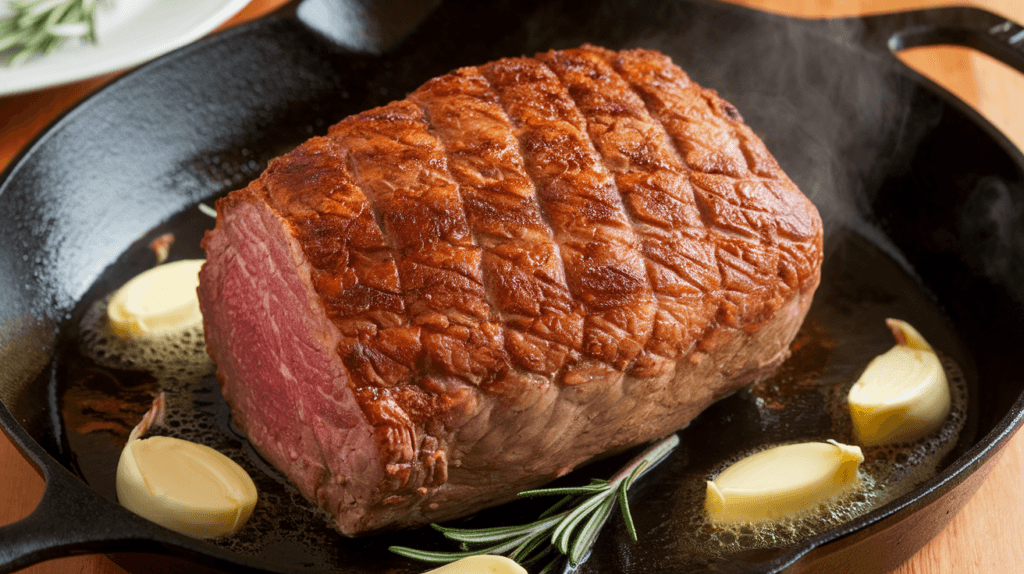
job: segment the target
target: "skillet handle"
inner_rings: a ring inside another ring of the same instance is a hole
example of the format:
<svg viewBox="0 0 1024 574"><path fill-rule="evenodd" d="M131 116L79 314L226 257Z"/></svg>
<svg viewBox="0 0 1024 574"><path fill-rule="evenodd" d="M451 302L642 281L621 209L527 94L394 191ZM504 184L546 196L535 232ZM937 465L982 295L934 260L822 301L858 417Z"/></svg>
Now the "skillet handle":
<svg viewBox="0 0 1024 574"><path fill-rule="evenodd" d="M289 16L297 18L304 26L345 50L379 55L393 49L419 26L441 2L441 0L292 0L275 12L274 16Z"/></svg>
<svg viewBox="0 0 1024 574"><path fill-rule="evenodd" d="M112 503L91 489L76 483L77 479L61 467L37 464L45 476L46 485L42 500L29 516L17 522L0 527L0 574L10 573L46 560L74 555L120 551L140 551L151 550L152 542L150 529L140 523L141 519Z"/></svg>
<svg viewBox="0 0 1024 574"><path fill-rule="evenodd" d="M1010 20L987 11L971 7L949 7L863 17L865 41L869 46L894 52L915 47L944 44L960 45L978 50L1024 73L1024 27Z"/></svg>

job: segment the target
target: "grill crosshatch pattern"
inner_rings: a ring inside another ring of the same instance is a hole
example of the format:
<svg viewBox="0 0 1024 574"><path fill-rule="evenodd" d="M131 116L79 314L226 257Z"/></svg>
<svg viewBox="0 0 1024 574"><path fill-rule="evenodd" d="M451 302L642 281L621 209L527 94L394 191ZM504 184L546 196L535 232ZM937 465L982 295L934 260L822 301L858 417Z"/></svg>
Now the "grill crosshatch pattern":
<svg viewBox="0 0 1024 574"><path fill-rule="evenodd" d="M897 571L901 574L932 572L1024 572L1024 557L1016 550L1024 546L1024 505L1014 503L1024 490L1024 477L1020 472L1024 459L1024 433L1017 434L976 496L937 538ZM1015 97L1020 91L1019 77L1009 70L1002 70L957 48L929 48L911 51L903 58L955 90L964 99L979 108L1019 144L1024 143L1024 118L1013 116ZM38 93L0 99L0 165L6 165L29 140L54 117L79 99L113 79L111 76ZM42 481L5 438L0 436L0 514L0 524L7 524L27 515L42 495ZM838 16L954 4L945 0L863 0L859 2L807 0L784 2L777 0L735 0L740 3L793 15ZM86 556L49 562L24 570L29 573L80 571L87 574L110 574L124 572L103 556ZM971 3L1006 15L1019 22L1024 21L1024 8L1014 0L989 0ZM265 13L282 4L282 0L256 0L228 26Z"/></svg>

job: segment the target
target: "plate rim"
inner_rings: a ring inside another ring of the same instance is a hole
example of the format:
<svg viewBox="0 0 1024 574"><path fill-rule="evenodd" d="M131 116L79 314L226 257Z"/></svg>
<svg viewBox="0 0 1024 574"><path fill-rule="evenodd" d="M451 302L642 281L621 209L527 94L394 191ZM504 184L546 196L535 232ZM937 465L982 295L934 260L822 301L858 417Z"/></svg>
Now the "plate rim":
<svg viewBox="0 0 1024 574"><path fill-rule="evenodd" d="M200 22L167 39L163 39L115 54L89 60L86 65L67 65L59 67L57 71L41 71L29 65L21 68L0 67L0 97L15 95L67 84L126 69L142 64L202 38L246 7L252 0L219 0ZM160 5L156 0L135 16L140 17L151 11L154 5ZM62 56L58 52L48 57L47 64L51 64ZM192 5L203 6L213 3L206 0Z"/></svg>

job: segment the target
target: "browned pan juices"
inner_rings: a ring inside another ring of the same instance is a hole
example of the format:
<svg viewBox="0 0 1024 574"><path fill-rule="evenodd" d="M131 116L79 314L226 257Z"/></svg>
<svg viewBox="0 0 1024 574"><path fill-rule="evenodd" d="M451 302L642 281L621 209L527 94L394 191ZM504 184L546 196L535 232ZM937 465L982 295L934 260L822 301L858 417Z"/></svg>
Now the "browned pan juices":
<svg viewBox="0 0 1024 574"><path fill-rule="evenodd" d="M172 436L210 446L239 463L252 476L259 493L258 504L248 524L237 534L213 542L239 553L271 560L279 559L282 547L299 546L299 553L288 552L294 564L313 566L335 562L330 551L340 537L328 524L328 517L308 502L281 475L254 452L242 434L231 424L229 408L221 397L214 365L206 354L201 331L147 345L120 341L105 328L106 302L111 292L132 277L120 270L126 267L138 273L156 263L148 246L149 238L171 230L176 235L169 261L202 256L198 245L207 224L212 228L213 220L196 209L186 212L139 241L97 283L76 310L68 332L73 332L58 359L57 393L67 443L77 468L88 484L109 499L117 501L115 485L117 461L130 433L160 391L166 394L165 422L152 428L149 434Z"/></svg>
<svg viewBox="0 0 1024 574"><path fill-rule="evenodd" d="M958 365L949 357L942 357L951 390L951 411L940 431L915 441L862 448L865 458L860 468L858 484L835 500L824 502L817 509L802 516L757 524L714 524L703 511L705 488L698 476L686 481L690 487L679 500L676 509L680 517L687 517L688 521L680 520L678 534L685 544L694 548L694 559L711 561L744 551L787 546L840 525L898 498L937 473L941 463L955 446L966 421L968 397L966 381ZM804 372L813 372L823 351L831 347L831 341L822 337L822 328L809 320L794 345L794 352L784 369L775 376L749 388L759 409L786 409L786 401L809 387L826 395L826 406L831 416L832 426L829 438L848 444L855 444L846 398L855 380L829 387L819 387L813 379L804 376ZM711 479L734 462L776 444L765 444L725 460L705 478Z"/></svg>
<svg viewBox="0 0 1024 574"><path fill-rule="evenodd" d="M610 563L635 568L651 556L668 556L681 572L754 549L771 553L771 546L791 544L874 508L912 489L958 455L971 438L968 374L959 374L963 353L941 313L922 290L885 252L857 235L833 234L820 288L808 319L793 345L793 356L773 377L718 402L680 433L681 445L669 460L635 486L631 502L641 541L631 544L618 517L612 519L594 553L601 558L584 564L580 571L605 571ZM115 468L128 432L158 392L167 393L167 421L153 432L207 444L239 462L252 476L261 496L250 523L234 536L213 542L236 553L318 569L339 569L349 556L359 555L361 563L394 572L419 572L423 566L389 555L385 548L392 543L454 550L434 532L426 530L348 540L330 529L326 515L304 500L280 474L261 459L233 425L208 358L200 352L192 362L133 370L111 359L111 344L100 344L89 326L102 323L102 306L109 293L154 262L148 240L170 230L177 235L170 260L202 256L197 243L212 220L191 209L143 237L105 273L75 311L57 368L56 391L68 446L74 462L88 485L115 501ZM853 443L844 396L870 359L895 344L883 320L894 316L913 323L946 358L954 388L954 411L942 437L946 440L927 439L906 447L866 449L864 488L851 496L846 507L831 511L832 518L799 521L760 530L743 527L722 529L708 525L702 513L704 481L741 456L767 446L799 441L832 439ZM519 523L539 513L537 502L525 502L483 512L459 522L475 527ZM621 455L589 466L561 480L571 483L611 474ZM919 463L935 450L933 466ZM201 350L200 339L183 344ZM104 357L96 357L97 347L107 350Z"/></svg>

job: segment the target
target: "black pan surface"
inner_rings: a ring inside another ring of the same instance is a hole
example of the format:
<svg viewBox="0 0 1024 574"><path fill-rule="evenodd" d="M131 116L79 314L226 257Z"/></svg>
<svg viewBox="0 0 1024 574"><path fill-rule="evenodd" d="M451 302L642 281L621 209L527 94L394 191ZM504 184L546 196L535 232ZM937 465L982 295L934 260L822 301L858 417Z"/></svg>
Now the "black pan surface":
<svg viewBox="0 0 1024 574"><path fill-rule="evenodd" d="M793 358L776 378L717 403L680 434L681 448L636 486L632 504L642 541L632 544L614 519L579 572L721 572L830 571L837 562L851 571L885 571L914 553L978 487L994 454L1021 422L1024 405L1023 357L1016 350L1024 307L1024 157L1000 134L962 104L899 64L889 50L924 43L955 42L980 48L1024 71L1024 56L1008 42L1021 27L977 10L937 10L850 20L798 21L723 5L690 1L630 2L447 2L435 7L414 2L307 2L299 7L182 49L114 82L60 119L10 165L0 186L0 394L2 427L48 479L45 498L31 518L1 529L0 573L73 552L109 552L134 571L175 570L172 562L133 559L132 553L155 552L222 569L282 572L421 572L425 567L386 553L388 544L445 547L429 530L351 540L335 535L233 428L212 376L154 378L98 366L78 354L78 324L90 305L154 262L147 243L168 230L177 235L171 259L202 257L197 241L212 222L195 208L257 177L268 161L349 114L401 97L429 78L459 66L588 42L612 48L646 47L665 51L699 83L716 89L736 106L823 215L827 234L823 282ZM969 399L962 412L966 423L937 475L865 515L790 547L712 555L699 550L687 512L694 490L721 461L757 446L798 440L849 439L848 423L834 404L870 358L893 344L881 322L890 315L909 320L962 369ZM198 542L159 528L118 507L113 491L113 471L127 425L159 386L182 405L164 431L216 446L249 468L261 490L261 504L250 525L230 541ZM479 513L466 524L493 525L522 521L539 507L520 504ZM568 481L608 475L618 458L586 468Z"/></svg>

